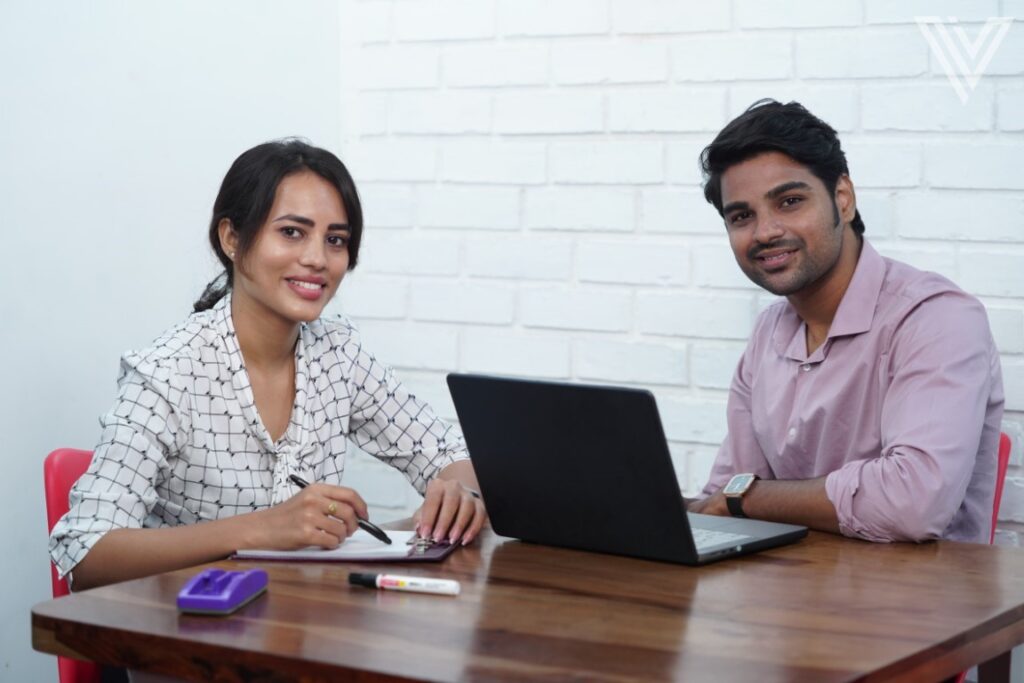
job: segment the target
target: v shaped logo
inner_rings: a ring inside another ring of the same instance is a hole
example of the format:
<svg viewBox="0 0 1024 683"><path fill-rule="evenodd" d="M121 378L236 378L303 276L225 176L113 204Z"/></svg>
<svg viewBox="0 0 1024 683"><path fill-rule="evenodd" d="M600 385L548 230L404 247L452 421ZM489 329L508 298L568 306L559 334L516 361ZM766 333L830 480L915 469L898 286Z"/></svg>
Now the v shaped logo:
<svg viewBox="0 0 1024 683"><path fill-rule="evenodd" d="M966 103L1002 41L1013 23L1013 17L990 17L972 42L955 17L943 18L931 16L918 16L915 20L934 54L944 70L962 104Z"/></svg>

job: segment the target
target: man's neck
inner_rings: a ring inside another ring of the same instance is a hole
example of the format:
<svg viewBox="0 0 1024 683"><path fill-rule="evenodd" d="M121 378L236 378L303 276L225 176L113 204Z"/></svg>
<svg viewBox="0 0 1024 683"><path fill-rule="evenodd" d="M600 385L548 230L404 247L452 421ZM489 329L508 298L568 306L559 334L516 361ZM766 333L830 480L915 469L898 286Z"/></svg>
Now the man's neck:
<svg viewBox="0 0 1024 683"><path fill-rule="evenodd" d="M827 338L832 322L853 277L860 256L862 241L852 230L850 226L846 224L843 244L839 258L833 268L815 283L795 294L789 296L788 300L807 327L807 348L808 356L815 351Z"/></svg>

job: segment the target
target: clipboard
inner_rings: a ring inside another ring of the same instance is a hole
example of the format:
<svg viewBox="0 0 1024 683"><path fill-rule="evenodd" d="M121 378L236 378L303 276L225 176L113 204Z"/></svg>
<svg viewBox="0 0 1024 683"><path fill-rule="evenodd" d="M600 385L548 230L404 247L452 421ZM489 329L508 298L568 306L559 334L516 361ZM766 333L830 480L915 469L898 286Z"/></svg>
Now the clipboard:
<svg viewBox="0 0 1024 683"><path fill-rule="evenodd" d="M443 560L460 546L442 542L436 543L429 539L420 539L414 531L387 531L393 542L387 545L360 529L335 549L325 549L315 546L289 551L265 549L246 549L236 551L232 558L246 560L251 559L287 561L350 562L437 562Z"/></svg>

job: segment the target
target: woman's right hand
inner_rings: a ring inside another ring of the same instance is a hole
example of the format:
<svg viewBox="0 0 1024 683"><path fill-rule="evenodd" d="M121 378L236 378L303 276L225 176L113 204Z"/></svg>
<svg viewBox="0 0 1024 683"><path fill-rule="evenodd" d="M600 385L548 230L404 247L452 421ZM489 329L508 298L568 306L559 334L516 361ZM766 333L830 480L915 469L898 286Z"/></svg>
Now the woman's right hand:
<svg viewBox="0 0 1024 683"><path fill-rule="evenodd" d="M247 540L245 548L292 550L310 546L318 546L329 549L336 547L358 529L358 518L367 518L367 505L355 490L346 487L317 483L304 488L291 498L270 508L246 515L250 533L246 534Z"/></svg>

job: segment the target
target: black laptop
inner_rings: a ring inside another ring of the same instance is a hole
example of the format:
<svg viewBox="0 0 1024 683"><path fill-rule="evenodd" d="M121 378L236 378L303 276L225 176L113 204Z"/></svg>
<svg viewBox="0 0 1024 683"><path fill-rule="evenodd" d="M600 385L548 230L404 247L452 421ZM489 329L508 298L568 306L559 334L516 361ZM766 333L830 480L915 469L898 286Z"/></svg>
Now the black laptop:
<svg viewBox="0 0 1024 683"><path fill-rule="evenodd" d="M807 527L686 512L653 394L646 390L528 380L453 373L448 375L448 384L495 533L536 543L678 563L696 565L794 542L807 534Z"/></svg>

